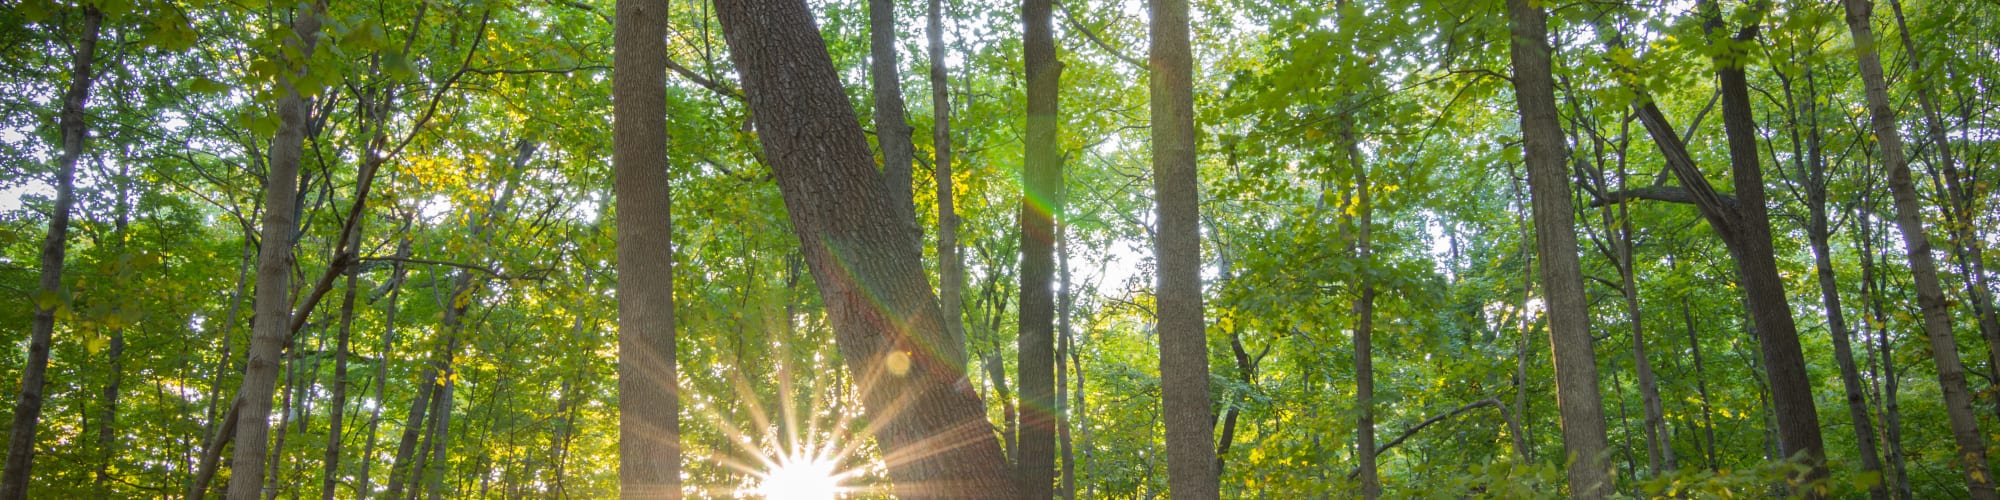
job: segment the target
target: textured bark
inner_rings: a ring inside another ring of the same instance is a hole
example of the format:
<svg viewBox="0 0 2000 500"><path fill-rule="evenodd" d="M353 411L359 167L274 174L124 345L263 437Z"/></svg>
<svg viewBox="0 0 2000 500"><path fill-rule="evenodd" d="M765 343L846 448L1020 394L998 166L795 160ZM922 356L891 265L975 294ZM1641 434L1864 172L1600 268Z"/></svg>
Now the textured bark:
<svg viewBox="0 0 2000 500"><path fill-rule="evenodd" d="M1157 327L1160 346L1162 409L1165 428L1170 492L1175 498L1199 500L1219 498L1219 479L1215 464L1204 307L1200 274L1199 189L1196 130L1193 113L1193 65L1190 47L1189 8L1187 0L1150 0L1150 104L1154 197L1158 210L1155 246L1157 267Z"/></svg>
<svg viewBox="0 0 2000 500"><path fill-rule="evenodd" d="M1507 0L1512 39L1510 52L1515 74L1513 82L1519 106L1543 289L1546 300L1557 385L1557 401L1568 459L1568 479L1572 498L1606 498L1615 490L1607 453L1608 445L1574 227L1562 135L1555 99L1545 11L1526 0Z"/></svg>
<svg viewBox="0 0 2000 500"><path fill-rule="evenodd" d="M42 408L56 311L67 300L61 296L62 268L65 259L69 220L74 203L74 183L76 164L83 151L88 132L85 109L94 79L93 67L103 14L92 5L83 8L82 29L75 44L69 85L63 96L58 126L61 134L61 152L56 164L56 200L40 255L39 284L33 306L34 313L28 343L28 357L24 365L11 425L4 471L0 471L0 500L25 499L32 474L31 470Z"/></svg>
<svg viewBox="0 0 2000 500"><path fill-rule="evenodd" d="M781 191L803 253L822 295L839 349L849 367L898 497L1013 498L1018 496L979 400L961 369L941 355L946 337L942 312L923 272L917 231L892 217L893 203L871 161L867 145L809 9L802 0L727 0L717 3L717 15L742 80L759 139Z"/></svg>
<svg viewBox="0 0 2000 500"><path fill-rule="evenodd" d="M963 368L967 361L965 332L963 318L964 265L959 246L958 233L959 219L954 205L953 150L951 135L951 106L946 50L943 41L943 16L941 0L928 0L926 27L930 65L929 76L932 96L934 169L936 188L938 227L937 247L940 299L944 318L946 338L940 352L946 363Z"/></svg>
<svg viewBox="0 0 2000 500"><path fill-rule="evenodd" d="M1023 190L1019 213L1022 238L1018 317L1017 356L1018 386L1021 397L1021 423L1016 466L1023 498L1050 498L1054 484L1056 433L1054 409L1054 299L1052 294L1055 216L1062 212L1062 170L1058 129L1057 92L1061 67L1053 37L1052 0L1024 0L1021 4L1024 27L1023 53L1027 88L1025 159L1022 176Z"/></svg>
<svg viewBox="0 0 2000 500"><path fill-rule="evenodd" d="M897 23L895 15L896 0L868 0L868 11L870 28L871 80L875 102L874 113L877 140L883 157L882 178L892 199L891 204L895 217L915 229L916 225L913 198L913 160L912 128L907 123L904 97L901 90L898 52L896 47Z"/></svg>
<svg viewBox="0 0 2000 500"><path fill-rule="evenodd" d="M1906 160L1896 116L1889 102L1887 88L1870 23L1872 6L1870 0L1845 0L1846 19L1856 47L1856 56L1863 82L1871 121L1896 213L1896 222L1902 234L1926 334L1929 340L1952 433L1959 450L1954 459L1964 474L1971 498L1981 500L1999 498L1986 461L1986 443L1970 404L1970 395L1952 331L1949 305L1938 276L1927 229L1922 224L1922 209Z"/></svg>
<svg viewBox="0 0 2000 500"><path fill-rule="evenodd" d="M613 108L614 121L613 152L617 233L618 309L619 479L622 498L680 498L682 494L676 334L673 295L672 221L668 169L665 67L669 1L663 0L622 0L617 3L614 41Z"/></svg>
<svg viewBox="0 0 2000 500"><path fill-rule="evenodd" d="M283 60L280 66L301 68L296 73L281 75L279 83L284 92L275 106L280 125L270 145L268 169L253 308L255 316L243 381L239 389L237 422L227 497L231 500L255 500L261 498L259 489L264 477L272 398L277 382L280 356L291 335L291 305L288 295L291 264L291 242L299 214L288 208L297 205L297 182L309 109L308 101L293 84L303 74L314 49L325 8L324 2L294 12L293 35L285 42L298 50L300 60Z"/></svg>

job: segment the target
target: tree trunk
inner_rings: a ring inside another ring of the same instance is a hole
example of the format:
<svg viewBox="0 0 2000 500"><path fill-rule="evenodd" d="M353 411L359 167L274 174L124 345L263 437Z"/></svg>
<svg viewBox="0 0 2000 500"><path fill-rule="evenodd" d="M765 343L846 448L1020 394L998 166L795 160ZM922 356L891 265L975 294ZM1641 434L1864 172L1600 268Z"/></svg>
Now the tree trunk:
<svg viewBox="0 0 2000 500"><path fill-rule="evenodd" d="M1870 323L1876 331L1876 343L1882 374L1881 416L1882 420L1882 437L1885 446L1890 476L1883 479L1895 487L1895 497L1901 499L1913 498L1901 437L1900 409L1898 404L1900 375L1894 362L1894 344L1890 341L1887 316L1882 303L1882 287L1875 268L1875 246L1872 195L1865 189L1854 217L1862 269L1863 300L1868 304Z"/></svg>
<svg viewBox="0 0 2000 500"><path fill-rule="evenodd" d="M1351 167L1354 171L1357 209L1353 210L1357 236L1353 244L1353 258L1360 263L1358 293L1352 304L1352 311L1356 318L1353 333L1353 359L1356 382L1356 445L1362 497L1369 500L1379 498L1382 493L1375 446L1373 359L1372 342L1375 290L1372 278L1372 195L1366 167L1360 154L1358 141L1351 120L1342 132Z"/></svg>
<svg viewBox="0 0 2000 500"><path fill-rule="evenodd" d="M26 498L42 409L56 310L68 301L62 294L62 268L65 258L69 220L74 204L74 184L76 164L83 151L88 132L85 110L94 76L92 72L103 13L93 6L84 6L83 25L72 55L71 80L63 97L58 126L61 132L62 150L56 165L56 201L41 251L38 290L34 297L32 328L28 344L28 359L23 367L19 394L15 405L4 470L0 475L0 500L13 500Z"/></svg>
<svg viewBox="0 0 2000 500"><path fill-rule="evenodd" d="M346 406L347 372L347 356L353 321L358 269L351 266L347 272L346 289L343 295L340 314L341 318L335 347L334 376L331 391L332 406L326 441L321 494L322 500L333 500L340 477L340 464L344 413Z"/></svg>
<svg viewBox="0 0 2000 500"><path fill-rule="evenodd" d="M682 494L676 332L673 297L672 226L666 118L666 46L669 2L665 0L620 0L617 5L614 44L614 184L616 201L619 341L618 392L620 398L618 439L620 495L624 498L680 498Z"/></svg>
<svg viewBox="0 0 2000 500"><path fill-rule="evenodd" d="M837 343L855 381L898 497L1017 497L979 399L965 380L963 367L950 364L944 355L944 318L923 272L918 233L893 218L893 199L873 167L867 145L809 9L802 0L742 0L717 3L717 15L740 74L759 139L783 195L789 215L828 312ZM936 443L958 443L941 449Z"/></svg>
<svg viewBox="0 0 2000 500"><path fill-rule="evenodd" d="M1027 84L1027 113L1024 166L1022 176L1023 194L1020 202L1021 250L1017 350L1017 379L1021 402L1021 423L1016 468L1020 483L1018 491L1024 498L1049 499L1054 486L1056 440L1054 408L1054 300L1052 294L1055 215L1062 212L1061 188L1063 176L1058 135L1057 90L1062 66L1057 57L1052 25L1053 0L1024 0L1021 5L1024 27L1023 53Z"/></svg>
<svg viewBox="0 0 2000 500"><path fill-rule="evenodd" d="M1526 434L1529 409L1527 368L1532 351L1530 347L1534 326L1534 315L1531 306L1535 273L1533 228L1522 214L1517 211L1516 218L1522 232L1521 239L1522 271L1519 338L1515 355L1516 363L1514 376L1515 404L1512 414L1516 417L1509 422L1509 431L1512 436L1518 462L1524 464L1534 462L1532 442ZM1527 194L1522 187L1520 178L1516 177L1513 183L1516 203L1520 206L1528 205Z"/></svg>
<svg viewBox="0 0 2000 500"><path fill-rule="evenodd" d="M1219 498L1219 478L1215 465L1204 304L1200 271L1198 140L1193 113L1193 71L1189 26L1189 3L1185 0L1150 0L1150 105L1154 185L1158 214L1155 244L1158 280L1156 290L1163 418L1165 426L1170 491L1177 498L1200 500Z"/></svg>
<svg viewBox="0 0 2000 500"><path fill-rule="evenodd" d="M291 238L297 225L298 214L290 208L297 204L297 180L310 104L293 82L306 74L305 66L314 51L325 6L324 1L294 12L293 37L286 41L300 54L297 61L279 55L280 67L300 69L282 74L279 83L284 92L276 107L280 125L270 146L255 295L253 330L243 381L239 389L239 408L228 492L228 500L257 500L264 475L272 397L277 382L280 358L291 334L291 304L287 294L291 263Z"/></svg>
<svg viewBox="0 0 2000 500"><path fill-rule="evenodd" d="M1922 209L1906 161L1895 114L1889 102L1887 88L1870 23L1872 6L1868 0L1845 0L1846 19L1853 37L1873 128L1887 175L1899 227L1903 236L1926 333L1929 338L1950 425L1959 452L1953 459L1962 469L1972 499L1979 500L1999 499L1986 460L1986 443L1970 404L1970 395L1952 331L1948 302L1938 278L1927 231L1922 222Z"/></svg>
<svg viewBox="0 0 2000 500"><path fill-rule="evenodd" d="M117 437L116 426L123 374L124 328L111 328L107 350L108 380L102 392L102 405L95 448L98 454L93 477L93 490L99 495L107 497L112 496L109 486L111 466L117 455ZM117 217L112 231L114 254L126 259L129 223L133 203L130 196L130 164L125 164L115 181L118 185L118 194L116 202Z"/></svg>
<svg viewBox="0 0 2000 500"><path fill-rule="evenodd" d="M1510 54L1515 73L1514 84L1519 106L1542 280L1550 326L1550 339L1556 366L1557 400L1568 459L1568 479L1572 498L1596 499L1610 496L1615 488L1608 461L1606 432L1573 221L1573 210L1564 163L1565 154L1555 98L1545 11L1526 0L1507 0L1512 39Z"/></svg>
<svg viewBox="0 0 2000 500"><path fill-rule="evenodd" d="M897 219L915 229L916 225L913 197L913 165L914 157L911 128L907 123L905 106L900 83L900 65L896 46L897 24L895 13L896 0L867 0L870 29L870 71L873 95L875 100L874 113L877 140L883 156L882 178L892 199L891 206Z"/></svg>
<svg viewBox="0 0 2000 500"><path fill-rule="evenodd" d="M1076 365L1070 361L1075 358L1072 325L1072 316L1074 300L1069 263L1068 223L1059 223L1057 230L1058 277L1059 281L1057 309L1056 400L1060 444L1061 480L1058 495L1067 500L1076 500L1074 446L1072 438L1073 420L1069 403L1069 370Z"/></svg>
<svg viewBox="0 0 2000 500"><path fill-rule="evenodd" d="M1967 288L1982 334L1989 346L1989 354L1996 363L1988 369L2000 377L2000 304L1996 304L1987 280L1982 241L1978 235L1974 202L1978 198L1973 188L1962 181L1958 162L1952 150L1947 130L1936 103L1930 77L1924 73L1922 53L1913 40L1898 0L1889 0L1911 73L1914 92L1924 116L1928 137L1936 151L1937 169L1942 171L1948 207L1943 211L1950 226L1954 251L1965 271Z"/></svg>
<svg viewBox="0 0 2000 500"><path fill-rule="evenodd" d="M370 479L383 410L386 405L386 387L388 376L387 366L389 354L394 351L396 340L396 320L399 309L400 292L406 270L402 262L398 262L393 265L388 294L388 308L384 316L383 346L376 362L374 386L374 404L371 409L368 435L355 483L359 498L373 498L372 483ZM398 246L397 257L407 257L411 249L411 242L406 236Z"/></svg>
<svg viewBox="0 0 2000 500"><path fill-rule="evenodd" d="M941 350L945 363L964 369L967 361L963 312L964 266L959 247L958 232L959 219L954 206L953 151L950 122L951 106L946 50L943 41L942 0L928 0L927 33L929 50L933 121L934 172L938 207L938 237L937 246L940 298L944 318L946 338Z"/></svg>

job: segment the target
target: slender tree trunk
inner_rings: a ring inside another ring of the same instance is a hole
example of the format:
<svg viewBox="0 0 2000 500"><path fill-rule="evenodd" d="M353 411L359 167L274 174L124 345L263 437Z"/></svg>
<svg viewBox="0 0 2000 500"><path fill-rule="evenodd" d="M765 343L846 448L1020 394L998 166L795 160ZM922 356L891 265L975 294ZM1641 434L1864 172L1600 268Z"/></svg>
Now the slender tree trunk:
<svg viewBox="0 0 2000 500"><path fill-rule="evenodd" d="M300 68L281 76L279 83L283 93L276 106L280 125L270 146L254 305L255 318L243 381L239 389L239 416L233 441L235 445L228 494L229 500L256 500L262 498L259 491L264 476L272 398L278 378L279 362L291 334L291 304L287 294L290 272L291 238L297 225L297 180L310 105L295 82L304 75L316 43L325 6L322 2L294 12L293 36L286 41L299 55L298 61L279 55L281 68Z"/></svg>
<svg viewBox="0 0 2000 500"><path fill-rule="evenodd" d="M415 455L428 418L433 394L439 392L437 388L438 373L434 365L428 365L424 370L417 387L417 392L413 398L410 411L404 422L404 429L399 439L397 449L391 464L390 473L386 489L386 498L401 498L406 480L415 468L412 461L420 460Z"/></svg>
<svg viewBox="0 0 2000 500"><path fill-rule="evenodd" d="M875 100L874 113L877 140L883 156L883 178L897 218L914 229L916 225L913 197L913 159L912 128L908 125L900 80L900 68L896 39L898 25L895 14L896 0L868 0L870 32L870 71L873 95Z"/></svg>
<svg viewBox="0 0 2000 500"><path fill-rule="evenodd" d="M1049 498L1053 491L1057 440L1054 409L1054 300L1051 288L1054 269L1055 217L1062 212L1063 171L1058 132L1057 92L1062 65L1058 59L1052 29L1053 0L1023 0L1021 4L1024 27L1023 53L1027 84L1026 150L1022 178L1023 193L1020 204L1021 250L1017 378L1021 401L1022 424L1016 466L1020 484L1018 491L1026 498Z"/></svg>
<svg viewBox="0 0 2000 500"><path fill-rule="evenodd" d="M1150 66L1153 180L1158 211L1156 240L1158 334L1160 345L1162 407L1165 426L1170 490L1175 498L1199 500L1219 498L1219 478L1215 465L1204 304L1200 271L1198 140L1193 111L1193 65L1190 47L1189 4L1186 0L1147 0L1153 18L1150 24Z"/></svg>
<svg viewBox="0 0 2000 500"><path fill-rule="evenodd" d="M1372 342L1375 290L1372 278L1372 194L1366 166L1361 155L1351 121L1343 131L1345 146L1354 175L1357 207L1353 211L1356 230L1352 255L1361 266L1357 295L1352 304L1352 310L1356 318L1353 332L1354 366L1356 381L1356 445L1362 497L1369 500L1380 498L1382 491L1377 462L1375 441L1373 361Z"/></svg>
<svg viewBox="0 0 2000 500"><path fill-rule="evenodd" d="M1069 500L1076 500L1074 445L1072 439L1073 420L1069 403L1069 371L1074 364L1070 361L1075 357L1072 327L1072 316L1074 300L1069 263L1069 244L1068 233L1069 223L1059 223L1057 231L1058 276L1059 280L1057 314L1056 390L1056 404L1058 408L1061 470L1060 497Z"/></svg>
<svg viewBox="0 0 2000 500"><path fill-rule="evenodd" d="M1627 318L1634 361L1635 378L1641 395L1644 414L1642 428L1646 443L1649 470L1653 477L1659 477L1679 468L1672 449L1671 440L1657 381L1646 347L1644 322L1636 281L1636 268L1633 235L1635 233L1626 202L1617 203L1615 214L1609 206L1601 212L1611 241L1614 264L1620 276L1619 288ZM1627 176L1625 169L1627 126L1622 125L1618 150L1618 189L1625 190ZM1610 188L1601 166L1593 172L1600 187L1604 189Z"/></svg>
<svg viewBox="0 0 2000 500"><path fill-rule="evenodd" d="M1857 58L1865 88L1872 125L1887 175L1899 227L1903 236L1926 333L1929 338L1950 425L1959 453L1953 456L1964 474L1972 499L1979 500L1999 499L1986 459L1986 443L1970 404L1970 395L1952 331L1948 302L1938 278L1927 231L1922 222L1922 209L1906 161L1895 114L1889 102L1887 88L1870 23L1872 6L1870 0L1845 0L1846 18L1855 42Z"/></svg>
<svg viewBox="0 0 2000 500"><path fill-rule="evenodd" d="M1816 102L1807 104L1814 117L1814 125L1808 131L1808 151L1805 168L1808 174L1806 200L1809 212L1807 234L1814 259L1815 271L1827 317L1829 334L1832 341L1860 457L1863 473L1882 478L1882 465L1876 449L1874 428L1860 374L1855 363L1850 343L1851 335L1844 316L1830 249L1830 226L1827 207L1827 173L1820 147L1820 132L1816 125ZM1886 500L1889 494L1884 481L1879 480L1868 486L1870 498L1877 500ZM1816 98L1816 92L1808 92L1808 98Z"/></svg>
<svg viewBox="0 0 2000 500"><path fill-rule="evenodd" d="M41 250L38 289L34 298L34 314L28 344L28 359L23 367L19 394L15 405L4 470L0 475L0 500L26 499L42 409L56 310L68 301L62 294L62 268L65 258L69 220L74 203L74 183L76 164L83 151L88 133L85 111L91 86L94 82L93 66L103 15L95 6L83 7L83 24L72 56L71 79L63 98L58 125L61 131L62 149L56 165L56 202Z"/></svg>
<svg viewBox="0 0 2000 500"><path fill-rule="evenodd" d="M371 475L383 409L386 405L387 363L396 343L396 320L399 309L400 292L406 270L402 263L396 262L393 268L388 297L388 306L384 316L383 345L376 361L373 398L376 404L372 405L367 439L355 483L359 498L373 498ZM411 241L405 237L399 245L397 257L407 257L411 249Z"/></svg>
<svg viewBox="0 0 2000 500"><path fill-rule="evenodd" d="M1705 370L1700 341L1687 297L1684 294L1681 298L1681 310L1689 341L1694 364L1699 401L1701 406L1706 445L1707 465L1711 472L1719 471L1716 445L1715 426L1713 419L1713 409L1706 381Z"/></svg>
<svg viewBox="0 0 2000 500"><path fill-rule="evenodd" d="M118 453L116 426L123 374L124 328L111 328L107 350L108 380L103 390L98 432L95 448L98 454L94 473L93 488L96 493L108 497L112 496L109 486L110 468ZM130 198L130 166L126 163L115 181L118 185L117 209L118 213L113 232L115 254L125 259L132 202Z"/></svg>
<svg viewBox="0 0 2000 500"><path fill-rule="evenodd" d="M1899 0L1889 0L1911 73L1914 77L1910 79L1924 118L1928 138L1935 149L1938 170L1942 170L1948 207L1943 211L1951 228L1952 244L1966 276L1966 285L1982 334L1989 346L1989 354L1995 362L1989 369L1991 374L2000 376L2000 304L1996 304L1987 277L1982 244L1977 229L1976 194L1973 187L1962 181L1958 162L1953 152L1945 123L1938 108L1929 76L1924 72L1922 52L1913 41Z"/></svg>
<svg viewBox="0 0 2000 500"><path fill-rule="evenodd" d="M827 308L837 344L859 391L897 496L905 498L1018 496L978 397L964 380L964 370L939 354L946 339L944 318L923 271L918 233L891 217L894 199L874 168L867 145L809 9L803 0L743 0L717 3L717 13L743 85L759 138L781 191L794 228Z"/></svg>
<svg viewBox="0 0 2000 500"><path fill-rule="evenodd" d="M342 299L340 324L335 348L334 375L330 396L333 402L326 441L321 496L322 500L333 500L340 477L340 467L343 421L346 405L347 373L347 356L353 321L358 269L351 266L347 271L346 288Z"/></svg>
<svg viewBox="0 0 2000 500"><path fill-rule="evenodd" d="M1514 84L1519 106L1542 277L1556 370L1557 398L1568 461L1568 479L1572 498L1593 499L1609 497L1615 490L1609 459L1604 417L1573 221L1573 210L1564 162L1565 154L1555 98L1545 10L1525 0L1507 0L1512 39L1510 53L1515 73Z"/></svg>
<svg viewBox="0 0 2000 500"><path fill-rule="evenodd" d="M1521 292L1519 338L1515 355L1516 361L1514 380L1515 391L1514 420L1510 422L1509 430L1513 437L1518 461L1525 464L1535 462L1531 441L1528 437L1526 423L1529 415L1528 382L1527 372L1532 351L1530 347L1534 327L1534 315L1531 306L1535 273L1533 228L1522 214L1517 210L1517 222L1521 228L1522 256ZM1520 206L1529 205L1526 190L1522 188L1520 178L1516 177L1513 183L1516 199Z"/></svg>
<svg viewBox="0 0 2000 500"><path fill-rule="evenodd" d="M936 185L938 228L937 246L940 298L944 318L946 339L940 350L945 363L963 368L967 361L963 313L964 265L960 252L957 229L960 222L954 206L953 149L951 134L951 105L946 51L943 39L943 0L927 0L927 30L933 117L934 174Z"/></svg>
<svg viewBox="0 0 2000 500"><path fill-rule="evenodd" d="M622 498L680 498L682 494L676 334L673 297L672 226L666 117L666 46L670 2L663 0L620 0L617 5L614 44L614 183L617 208L619 355L618 363L620 482Z"/></svg>
<svg viewBox="0 0 2000 500"><path fill-rule="evenodd" d="M1886 312L1882 302L1882 286L1875 265L1875 246L1872 195L1865 189L1854 217L1860 249L1864 301L1868 304L1870 322L1876 330L1876 342L1882 374L1881 416L1883 429L1882 433L1890 475L1884 481L1894 485L1895 497L1901 499L1914 498L1907 472L1906 457L1902 446L1899 395L1900 376L1894 362L1894 345L1890 340Z"/></svg>

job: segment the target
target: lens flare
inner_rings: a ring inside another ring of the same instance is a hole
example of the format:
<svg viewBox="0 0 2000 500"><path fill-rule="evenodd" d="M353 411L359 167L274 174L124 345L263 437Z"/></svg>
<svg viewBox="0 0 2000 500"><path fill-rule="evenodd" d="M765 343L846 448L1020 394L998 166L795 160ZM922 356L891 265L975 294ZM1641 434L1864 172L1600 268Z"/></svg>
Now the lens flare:
<svg viewBox="0 0 2000 500"><path fill-rule="evenodd" d="M834 500L843 490L834 460L815 456L790 456L781 458L770 470L758 474L759 484L754 493L770 500Z"/></svg>

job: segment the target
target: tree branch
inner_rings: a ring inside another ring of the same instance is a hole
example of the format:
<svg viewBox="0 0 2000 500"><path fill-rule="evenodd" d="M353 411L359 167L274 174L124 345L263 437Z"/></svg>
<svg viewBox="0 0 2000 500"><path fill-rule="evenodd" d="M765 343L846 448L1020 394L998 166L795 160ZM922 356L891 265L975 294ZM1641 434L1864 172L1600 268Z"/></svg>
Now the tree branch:
<svg viewBox="0 0 2000 500"><path fill-rule="evenodd" d="M1648 200L1675 203L1692 204L1700 204L1696 194L1685 188L1677 186L1646 186L1607 192L1600 197L1593 199L1588 206L1594 208L1636 200ZM1738 203L1736 198L1726 194L1715 193L1713 194L1721 205L1733 211Z"/></svg>
<svg viewBox="0 0 2000 500"><path fill-rule="evenodd" d="M1486 406L1492 406L1500 409L1503 413L1507 413L1507 407L1496 398L1489 398L1470 403L1440 415L1434 416L1404 431L1401 435L1377 448L1376 452L1378 456L1397 446L1423 429L1431 425L1471 410ZM1353 470L1347 475L1348 479L1352 480L1358 476L1360 471L1358 468Z"/></svg>

